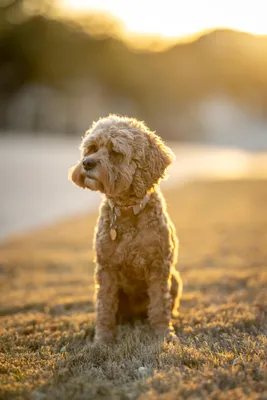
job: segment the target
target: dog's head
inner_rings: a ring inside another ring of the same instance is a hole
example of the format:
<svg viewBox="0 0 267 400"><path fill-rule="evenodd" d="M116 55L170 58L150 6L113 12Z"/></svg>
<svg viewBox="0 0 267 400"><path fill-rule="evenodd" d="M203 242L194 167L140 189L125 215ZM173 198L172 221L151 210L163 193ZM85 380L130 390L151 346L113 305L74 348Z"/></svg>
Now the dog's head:
<svg viewBox="0 0 267 400"><path fill-rule="evenodd" d="M81 159L79 163L70 170L70 178L76 185L96 191L100 191L111 197L126 196L131 196L142 197L156 186L161 178L163 178L167 166L170 165L173 159L173 154L160 138L146 127L144 123L140 122L133 118L121 117L114 115L110 115L109 117L101 119L92 125L91 129L88 131L82 141L81 148Z"/></svg>

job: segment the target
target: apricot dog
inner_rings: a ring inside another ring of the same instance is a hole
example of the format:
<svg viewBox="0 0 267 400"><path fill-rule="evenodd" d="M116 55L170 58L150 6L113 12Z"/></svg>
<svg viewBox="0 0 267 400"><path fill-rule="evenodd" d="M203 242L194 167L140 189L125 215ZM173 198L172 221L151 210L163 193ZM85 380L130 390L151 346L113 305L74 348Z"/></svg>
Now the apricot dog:
<svg viewBox="0 0 267 400"><path fill-rule="evenodd" d="M132 118L111 115L94 123L83 139L81 146L81 161L70 170L70 179L80 187L105 193L95 234L96 266L96 323L95 342L108 343L114 340L116 331L116 323L125 318L140 318L147 317L156 334L167 339L176 339L171 321L171 312L176 315L182 290L182 281L176 269L178 242L174 227L167 213L163 196L158 185L166 170L173 160L173 153L156 134L150 131L144 123Z"/></svg>

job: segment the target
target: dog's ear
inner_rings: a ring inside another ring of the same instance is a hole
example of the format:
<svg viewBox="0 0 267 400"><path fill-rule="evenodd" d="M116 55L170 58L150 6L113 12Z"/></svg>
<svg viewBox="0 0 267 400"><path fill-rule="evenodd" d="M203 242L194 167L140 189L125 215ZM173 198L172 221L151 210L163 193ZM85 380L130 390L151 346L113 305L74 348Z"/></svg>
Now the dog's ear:
<svg viewBox="0 0 267 400"><path fill-rule="evenodd" d="M84 176L82 173L82 162L79 162L78 164L69 169L69 173L68 176L71 181L78 186L85 188L84 180Z"/></svg>
<svg viewBox="0 0 267 400"><path fill-rule="evenodd" d="M149 167L151 171L152 179L156 184L159 180L159 179L164 177L165 171L167 167L171 164L175 157L173 153L169 147L165 144L159 136L153 133L149 133L149 146L147 150L147 154Z"/></svg>
<svg viewBox="0 0 267 400"><path fill-rule="evenodd" d="M174 155L170 148L162 141L160 137L149 131L148 136L148 143L144 150L143 155L141 159L136 158L137 169L133 181L133 189L135 193L138 197L142 197L150 190L158 184L160 179L164 178L166 169L172 162L174 158Z"/></svg>

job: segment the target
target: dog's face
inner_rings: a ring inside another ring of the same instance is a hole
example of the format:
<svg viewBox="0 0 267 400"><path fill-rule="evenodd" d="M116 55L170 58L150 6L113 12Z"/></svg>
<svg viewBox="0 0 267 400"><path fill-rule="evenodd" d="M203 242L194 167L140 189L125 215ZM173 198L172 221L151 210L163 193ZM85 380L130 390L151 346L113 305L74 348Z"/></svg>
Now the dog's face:
<svg viewBox="0 0 267 400"><path fill-rule="evenodd" d="M70 170L70 178L76 185L96 191L99 191L111 197L130 196L142 197L156 185L163 176L166 168L172 162L173 154L169 148L164 144L158 136L153 133L142 123L134 119L112 115L93 124L92 128L87 132L82 142L81 147L82 158L80 162Z"/></svg>

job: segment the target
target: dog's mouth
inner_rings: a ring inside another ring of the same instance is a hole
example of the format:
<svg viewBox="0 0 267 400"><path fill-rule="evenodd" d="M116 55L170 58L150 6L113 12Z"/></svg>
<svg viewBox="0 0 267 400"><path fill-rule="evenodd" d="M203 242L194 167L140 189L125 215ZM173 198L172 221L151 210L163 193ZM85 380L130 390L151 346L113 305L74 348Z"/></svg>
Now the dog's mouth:
<svg viewBox="0 0 267 400"><path fill-rule="evenodd" d="M91 180L96 181L97 181L96 177L89 174L86 174L85 177Z"/></svg>
<svg viewBox="0 0 267 400"><path fill-rule="evenodd" d="M99 191L103 192L103 186L97 175L97 174L92 171L85 171L83 172L84 178L84 185L89 189L95 191Z"/></svg>
<svg viewBox="0 0 267 400"><path fill-rule="evenodd" d="M86 179L87 178L94 181L98 181L98 180L95 174L91 171L84 171L84 175Z"/></svg>

